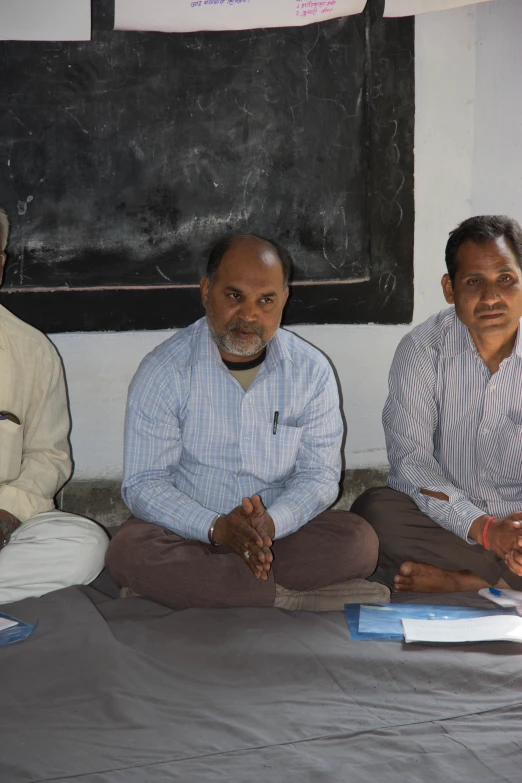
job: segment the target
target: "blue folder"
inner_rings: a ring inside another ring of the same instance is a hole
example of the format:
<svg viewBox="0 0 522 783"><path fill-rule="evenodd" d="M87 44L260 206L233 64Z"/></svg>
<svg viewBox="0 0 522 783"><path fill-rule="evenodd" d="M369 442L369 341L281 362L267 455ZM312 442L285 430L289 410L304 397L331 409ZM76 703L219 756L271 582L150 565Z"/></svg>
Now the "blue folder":
<svg viewBox="0 0 522 783"><path fill-rule="evenodd" d="M516 609L512 608L500 610L499 607L490 609L473 608L458 606L451 606L412 604L345 604L345 611L352 640L404 641L404 634L401 619L406 618L429 620L454 620L478 617L511 614L517 614Z"/></svg>
<svg viewBox="0 0 522 783"><path fill-rule="evenodd" d="M26 623L11 616L0 612L0 618L11 620L17 624L15 625L0 631L0 646L3 646L25 640L36 628L38 624L38 621L33 625Z"/></svg>

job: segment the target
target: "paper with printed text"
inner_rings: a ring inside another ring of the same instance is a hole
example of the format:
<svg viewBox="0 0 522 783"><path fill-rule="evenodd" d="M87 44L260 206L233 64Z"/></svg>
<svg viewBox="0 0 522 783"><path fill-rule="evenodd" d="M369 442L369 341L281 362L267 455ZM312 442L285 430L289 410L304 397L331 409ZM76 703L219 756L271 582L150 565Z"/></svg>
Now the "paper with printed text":
<svg viewBox="0 0 522 783"><path fill-rule="evenodd" d="M115 0L115 30L129 30L175 32L182 32L212 30L235 30L276 27L300 26L329 19L360 13L366 5L366 0L145 0Z"/></svg>

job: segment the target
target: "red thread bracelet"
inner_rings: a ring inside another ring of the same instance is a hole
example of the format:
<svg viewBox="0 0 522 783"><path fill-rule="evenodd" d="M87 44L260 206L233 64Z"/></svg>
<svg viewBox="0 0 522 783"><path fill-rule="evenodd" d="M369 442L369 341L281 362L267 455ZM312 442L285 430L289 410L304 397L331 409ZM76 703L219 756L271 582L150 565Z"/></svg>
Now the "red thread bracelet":
<svg viewBox="0 0 522 783"><path fill-rule="evenodd" d="M490 525L492 521L496 519L497 518L492 516L487 519L486 523L482 532L482 544L485 549L488 550L490 549L487 542L487 533Z"/></svg>

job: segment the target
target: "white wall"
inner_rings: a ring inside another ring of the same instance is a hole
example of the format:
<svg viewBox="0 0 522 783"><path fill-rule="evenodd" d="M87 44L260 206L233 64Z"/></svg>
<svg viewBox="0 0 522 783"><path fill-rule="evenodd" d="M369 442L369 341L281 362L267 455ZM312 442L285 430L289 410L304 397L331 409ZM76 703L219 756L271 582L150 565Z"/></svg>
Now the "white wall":
<svg viewBox="0 0 522 783"><path fill-rule="evenodd" d="M521 117L518 80L522 65L518 34L522 29L522 4L516 0L499 0L490 4L419 16L416 21L416 107L415 172L416 214L415 241L415 324L445 306L439 282L444 270L444 247L449 229L474 212L504 210L520 218L522 212L521 179ZM128 384L141 358L171 332L136 333L55 335L53 339L63 358L67 374L73 420L72 438L77 478L117 478L121 476L124 405ZM304 326L291 328L327 353L335 364L341 383L348 429L346 461L348 467L385 465L386 455L380 417L386 394L388 369L398 341L412 327L366 326ZM516 113L518 124L511 123Z"/></svg>
<svg viewBox="0 0 522 783"><path fill-rule="evenodd" d="M477 92L475 106L475 144L473 166L473 214L505 213L522 221L522 2L518 0L498 0L479 7L477 11L477 57L476 78L481 87Z"/></svg>

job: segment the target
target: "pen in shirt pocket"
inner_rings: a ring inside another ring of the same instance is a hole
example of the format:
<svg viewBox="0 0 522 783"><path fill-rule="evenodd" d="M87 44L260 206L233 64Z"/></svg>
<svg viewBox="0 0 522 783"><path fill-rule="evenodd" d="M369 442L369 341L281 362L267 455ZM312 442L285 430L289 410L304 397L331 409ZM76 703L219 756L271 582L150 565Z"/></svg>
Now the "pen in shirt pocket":
<svg viewBox="0 0 522 783"><path fill-rule="evenodd" d="M278 419L279 415L279 411L275 411L274 415L273 424L273 434L275 435L277 431Z"/></svg>

